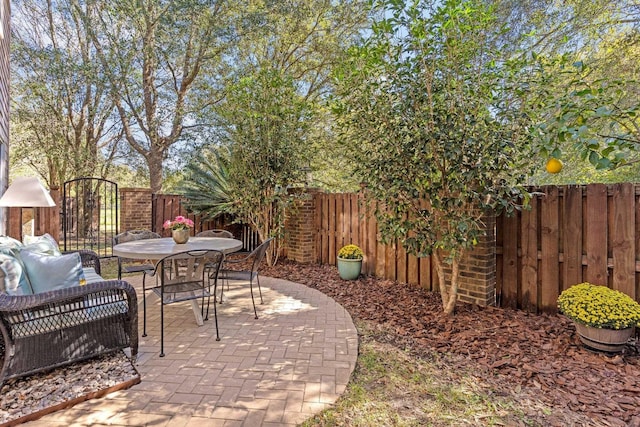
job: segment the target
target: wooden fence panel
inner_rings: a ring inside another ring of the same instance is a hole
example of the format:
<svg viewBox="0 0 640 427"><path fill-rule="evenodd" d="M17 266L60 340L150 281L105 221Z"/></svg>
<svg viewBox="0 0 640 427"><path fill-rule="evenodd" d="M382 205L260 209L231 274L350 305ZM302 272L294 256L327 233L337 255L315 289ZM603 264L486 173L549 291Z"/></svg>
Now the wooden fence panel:
<svg viewBox="0 0 640 427"><path fill-rule="evenodd" d="M431 257L420 257L419 260L419 268L420 286L430 291L434 291L438 289L439 285L437 281L437 276L432 273L432 268Z"/></svg>
<svg viewBox="0 0 640 427"><path fill-rule="evenodd" d="M521 224L520 231L522 239L521 251L522 255L521 281L522 285L519 293L519 307L528 311L536 311L538 306L537 290L538 276L538 261L537 257L538 249L538 227L537 222L539 206L539 198L535 197L531 199L531 208L522 212L521 217Z"/></svg>
<svg viewBox="0 0 640 427"><path fill-rule="evenodd" d="M564 189L563 208L562 235L562 251L563 255L562 270L562 290L566 289L571 286L582 282L583 233L583 204L582 187L578 186L566 186Z"/></svg>
<svg viewBox="0 0 640 427"><path fill-rule="evenodd" d="M625 293L635 298L635 237L634 239L635 221L634 202L635 196L633 186L628 183L623 184L617 184L613 186L612 206L613 216L611 247L613 265L615 268L613 272L612 283L612 288Z"/></svg>
<svg viewBox="0 0 640 427"><path fill-rule="evenodd" d="M365 246L362 238L361 237L361 233L364 231L362 226L360 211L360 199L358 195L355 195L349 198L351 210L349 229L351 233L351 242L357 245L362 248Z"/></svg>
<svg viewBox="0 0 640 427"><path fill-rule="evenodd" d="M374 275L376 271L376 259L377 233L378 233L377 226L377 222L373 213L373 206L368 206L367 209L366 219L367 229L367 242L365 254L366 266L366 270L367 274Z"/></svg>
<svg viewBox="0 0 640 427"><path fill-rule="evenodd" d="M333 212L333 215L329 214L328 221L329 226L328 228L329 232L328 251L327 262L332 265L336 265L336 256L339 249L336 249L336 241L337 237L336 230L336 218L341 213L337 212L338 208L335 195L328 195L328 202L329 212Z"/></svg>
<svg viewBox="0 0 640 427"><path fill-rule="evenodd" d="M607 187L602 184L591 184L587 186L586 213L585 235L586 255L587 262L585 280L594 284L606 285L608 282L607 259L607 244L608 240L607 225Z"/></svg>
<svg viewBox="0 0 640 427"><path fill-rule="evenodd" d="M516 308L518 301L517 282L518 284L518 248L519 240L518 225L519 215L515 214L511 216L502 216L498 218L496 223L497 233L500 237L502 248L501 266L498 266L497 276L497 286L499 286L501 302L504 307Z"/></svg>
<svg viewBox="0 0 640 427"><path fill-rule="evenodd" d="M329 218L330 206L330 195L323 195L322 200L322 204L324 208L322 219L324 233L322 234L324 238L323 244L322 257L322 261L325 265L329 263L329 242L332 238L332 234L330 228Z"/></svg>
<svg viewBox="0 0 640 427"><path fill-rule="evenodd" d="M419 285L419 258L414 255L407 255L407 283L414 285Z"/></svg>
<svg viewBox="0 0 640 427"><path fill-rule="evenodd" d="M554 307L559 295L559 282L560 278L559 269L559 214L558 187L554 186L548 186L543 189L545 195L542 197L541 210L541 246L540 269L540 303L542 307Z"/></svg>

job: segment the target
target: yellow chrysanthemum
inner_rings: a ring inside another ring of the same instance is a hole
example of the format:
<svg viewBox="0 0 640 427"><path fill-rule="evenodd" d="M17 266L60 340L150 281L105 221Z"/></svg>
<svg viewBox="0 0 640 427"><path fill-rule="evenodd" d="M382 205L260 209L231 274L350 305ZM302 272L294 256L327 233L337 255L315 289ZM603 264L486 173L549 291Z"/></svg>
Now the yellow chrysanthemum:
<svg viewBox="0 0 640 427"><path fill-rule="evenodd" d="M557 301L560 312L575 321L592 327L614 329L622 329L634 326L640 326L640 304L624 293L610 289L605 286L594 285L585 282L571 287L561 293Z"/></svg>

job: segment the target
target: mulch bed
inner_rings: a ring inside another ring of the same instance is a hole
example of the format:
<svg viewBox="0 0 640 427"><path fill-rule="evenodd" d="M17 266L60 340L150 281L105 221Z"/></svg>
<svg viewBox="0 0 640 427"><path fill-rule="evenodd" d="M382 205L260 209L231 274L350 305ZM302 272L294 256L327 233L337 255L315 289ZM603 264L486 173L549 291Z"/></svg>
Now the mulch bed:
<svg viewBox="0 0 640 427"><path fill-rule="evenodd" d="M140 376L128 357L123 352L119 351L82 362L21 378L8 380L0 390L0 427L12 426L37 419L45 415L74 405L83 401L104 396L109 393L130 387L140 382Z"/></svg>
<svg viewBox="0 0 640 427"><path fill-rule="evenodd" d="M441 300L439 294L392 281L361 276L357 281L345 281L340 279L335 267L324 265L300 264L284 260L274 267L263 267L260 275L285 279L312 287L333 298L345 308L356 322L363 321L376 325L381 332L376 339L391 343L419 357L429 358L435 353L448 357L458 369L471 370L482 376L483 383L490 384L492 394L507 396L529 396L549 409L549 414L540 414L539 406L532 407L529 415L536 416L541 425L575 425L640 426L640 345L637 335L631 340L622 353L614 355L591 351L582 346L572 323L562 315L532 314L517 310L458 304L454 316L443 316Z"/></svg>

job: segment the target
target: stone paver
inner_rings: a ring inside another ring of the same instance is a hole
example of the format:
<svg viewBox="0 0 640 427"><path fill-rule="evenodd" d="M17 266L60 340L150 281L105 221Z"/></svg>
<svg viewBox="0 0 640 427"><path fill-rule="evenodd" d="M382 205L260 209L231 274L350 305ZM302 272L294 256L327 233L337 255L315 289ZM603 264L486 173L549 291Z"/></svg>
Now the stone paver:
<svg viewBox="0 0 640 427"><path fill-rule="evenodd" d="M261 281L265 305L258 305L259 320L254 319L248 285L232 283L229 291L225 290L225 302L217 306L221 341L216 341L212 310L204 325L198 328L189 302L165 306L165 358L159 358L160 340L159 300L152 294L147 298L147 337L141 337L137 368L143 380L140 384L44 417L27 425L34 426L142 425L169 426L292 426L331 406L345 389L356 362L358 347L357 332L349 314L332 299L315 290L296 283L264 277ZM141 277L131 276L125 279L141 290ZM140 334L142 334L142 305L140 305Z"/></svg>

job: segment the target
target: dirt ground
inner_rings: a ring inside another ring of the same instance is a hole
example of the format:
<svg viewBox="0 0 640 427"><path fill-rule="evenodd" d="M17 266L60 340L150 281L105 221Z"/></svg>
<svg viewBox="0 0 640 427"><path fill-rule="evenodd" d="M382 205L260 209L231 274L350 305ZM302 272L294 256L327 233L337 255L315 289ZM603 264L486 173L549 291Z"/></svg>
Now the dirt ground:
<svg viewBox="0 0 640 427"><path fill-rule="evenodd" d="M530 407L531 416L540 411L540 404L549 409L537 417L545 425L640 426L640 344L637 333L621 354L613 355L590 351L582 346L571 321L560 315L538 315L515 310L459 304L453 317L443 316L440 295L395 282L367 277L352 281L340 280L335 267L295 263L284 260L274 267L264 267L260 275L282 278L307 285L332 297L350 313L354 320L374 322L382 332L377 338L408 351L416 357L428 358L436 352L447 357L453 368L471 369L482 374L483 382L490 384L493 393L536 403Z"/></svg>

